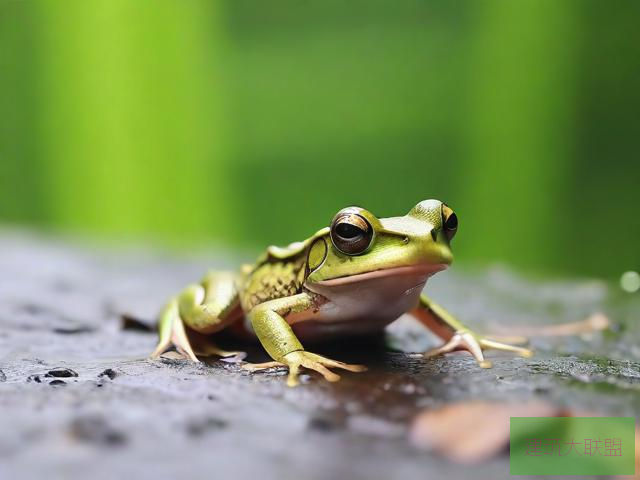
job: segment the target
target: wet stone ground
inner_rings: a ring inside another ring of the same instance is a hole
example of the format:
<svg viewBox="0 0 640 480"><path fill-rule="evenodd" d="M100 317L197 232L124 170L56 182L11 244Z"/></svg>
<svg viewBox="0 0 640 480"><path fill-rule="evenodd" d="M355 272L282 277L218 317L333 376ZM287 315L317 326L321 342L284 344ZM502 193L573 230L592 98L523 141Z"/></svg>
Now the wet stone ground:
<svg viewBox="0 0 640 480"><path fill-rule="evenodd" d="M507 333L532 325L537 328L580 320L597 311L604 311L613 323L611 329L586 335L532 338L536 355L528 360L504 354L489 354L495 368L482 371L465 353L429 360L407 352L421 351L434 344L432 337L406 318L381 337L306 347L339 359L369 365L370 371L360 374L344 373L342 381L330 385L315 374L305 375L299 388L287 389L283 370L254 375L240 370L238 364L216 361L196 365L177 359L145 360L157 340L153 332L122 327L122 313L151 322L165 300L188 282L198 280L209 267L231 267L240 259L233 255L199 255L178 259L160 251L115 250L9 232L0 233L0 479L79 478L245 478L270 479L504 478L510 469L506 450L472 466L453 462L416 446L408 438L414 418L421 412L468 400L514 403L536 400L575 411L634 416L640 408L640 329L637 324L640 299L599 281L529 281L499 268L464 275L454 269L432 280L428 288L432 296L480 331ZM247 350L251 361L267 359L258 347L228 341L222 345ZM478 436L473 420L467 430Z"/></svg>

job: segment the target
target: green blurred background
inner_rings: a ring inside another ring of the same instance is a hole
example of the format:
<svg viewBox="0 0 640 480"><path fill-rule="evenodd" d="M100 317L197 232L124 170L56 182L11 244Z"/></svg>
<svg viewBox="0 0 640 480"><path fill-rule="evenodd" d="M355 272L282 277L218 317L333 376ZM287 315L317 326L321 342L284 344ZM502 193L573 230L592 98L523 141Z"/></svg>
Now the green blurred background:
<svg viewBox="0 0 640 480"><path fill-rule="evenodd" d="M403 1L94 0L0 1L0 222L56 231L83 232L108 241L138 239L185 248L217 244L249 249L301 239L327 223L338 208L356 203L381 216L402 215L421 199L436 197L447 201L460 214L460 232L454 244L457 260L466 265L500 261L526 271L615 278L625 270L640 268L640 223L636 214L640 169L637 156L640 133L640 2L587 0Z"/></svg>

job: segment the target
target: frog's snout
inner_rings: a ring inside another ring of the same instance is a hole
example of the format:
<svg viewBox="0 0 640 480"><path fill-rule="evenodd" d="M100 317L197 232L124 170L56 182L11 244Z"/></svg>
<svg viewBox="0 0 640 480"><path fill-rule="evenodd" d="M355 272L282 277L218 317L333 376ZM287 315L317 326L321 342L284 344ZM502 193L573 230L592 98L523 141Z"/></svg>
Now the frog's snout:
<svg viewBox="0 0 640 480"><path fill-rule="evenodd" d="M437 264L441 264L446 267L450 265L453 261L453 255L451 249L446 244L438 243L436 248L428 252L431 255L430 262Z"/></svg>
<svg viewBox="0 0 640 480"><path fill-rule="evenodd" d="M443 234L441 229L433 228L430 233L424 249L425 255L429 258L429 262L441 264L448 266L453 262L453 253L449 244L449 242Z"/></svg>

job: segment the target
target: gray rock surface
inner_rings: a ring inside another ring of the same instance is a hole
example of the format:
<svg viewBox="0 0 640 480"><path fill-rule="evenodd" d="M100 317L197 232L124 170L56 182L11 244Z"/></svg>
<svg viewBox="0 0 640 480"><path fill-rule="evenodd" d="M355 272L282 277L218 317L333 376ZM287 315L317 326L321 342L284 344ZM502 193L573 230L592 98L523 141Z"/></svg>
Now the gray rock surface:
<svg viewBox="0 0 640 480"><path fill-rule="evenodd" d="M508 454L504 453L476 466L459 465L411 446L406 432L418 411L470 399L516 402L537 399L567 408L619 416L635 416L640 407L639 299L598 281L529 281L498 268L468 275L454 271L441 274L428 287L431 295L479 330L500 330L501 326L546 325L579 320L596 311L605 311L613 322L612 330L582 337L534 338L535 356L528 360L504 354L490 354L494 369L480 370L468 355L457 354L429 361L406 352L426 349L433 339L407 318L391 328L387 339L351 340L313 347L338 359L367 364L371 370L362 374L344 374L342 381L331 385L313 374L304 376L300 388L286 388L283 370L254 375L240 370L238 364L218 361L197 365L177 359L145 360L157 340L154 333L122 328L122 313L152 322L162 302L188 282L199 279L208 268L236 265L236 255L200 255L179 259L157 251L107 249L6 231L0 234L0 479L163 478L358 479L409 478L502 478L508 476ZM267 358L259 348L227 341L223 346L249 350L249 360L260 361Z"/></svg>

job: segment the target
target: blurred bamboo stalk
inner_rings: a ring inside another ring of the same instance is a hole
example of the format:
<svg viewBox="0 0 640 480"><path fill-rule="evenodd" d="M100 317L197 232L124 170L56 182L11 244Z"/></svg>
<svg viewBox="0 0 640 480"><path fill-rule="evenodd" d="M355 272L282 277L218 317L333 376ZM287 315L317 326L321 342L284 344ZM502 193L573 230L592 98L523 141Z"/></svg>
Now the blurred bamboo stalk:
<svg viewBox="0 0 640 480"><path fill-rule="evenodd" d="M569 246L562 234L566 225L558 220L566 215L567 205L565 189L571 182L571 152L575 136L573 132L575 103L573 87L578 67L575 54L577 24L575 3L571 1L528 0L519 2L487 1L477 3L478 14L469 79L470 105L466 131L469 135L468 162L462 176L463 209L472 209L473 214L463 219L462 227L476 233L483 232L492 237L490 242L481 241L475 236L459 236L460 251L469 257L518 259L518 263L530 266L547 264L550 252L559 251ZM501 234L490 234L497 229Z"/></svg>
<svg viewBox="0 0 640 480"><path fill-rule="evenodd" d="M116 233L152 234L190 238L224 224L229 204L226 186L226 146L221 117L223 86L218 64L223 38L217 2L200 1L178 2L173 1L71 0L63 4L53 1L39 2L36 11L40 25L40 80L47 95L42 100L42 132L47 158L44 174L49 178L47 196L53 219L64 227Z"/></svg>

